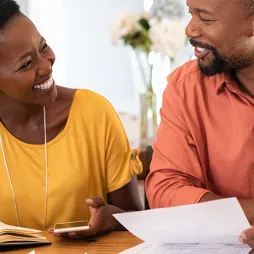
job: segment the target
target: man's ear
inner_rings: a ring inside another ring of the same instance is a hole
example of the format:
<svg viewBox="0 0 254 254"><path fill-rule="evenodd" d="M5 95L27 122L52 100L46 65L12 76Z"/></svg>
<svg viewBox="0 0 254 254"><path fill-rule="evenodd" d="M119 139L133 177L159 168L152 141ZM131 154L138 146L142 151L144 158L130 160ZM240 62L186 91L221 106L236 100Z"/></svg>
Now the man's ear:
<svg viewBox="0 0 254 254"><path fill-rule="evenodd" d="M250 27L248 34L249 32L249 37L251 40L251 45L253 49L254 47L254 15L252 18L251 25L251 29Z"/></svg>
<svg viewBox="0 0 254 254"><path fill-rule="evenodd" d="M254 16L253 14L252 21L252 36L254 36Z"/></svg>

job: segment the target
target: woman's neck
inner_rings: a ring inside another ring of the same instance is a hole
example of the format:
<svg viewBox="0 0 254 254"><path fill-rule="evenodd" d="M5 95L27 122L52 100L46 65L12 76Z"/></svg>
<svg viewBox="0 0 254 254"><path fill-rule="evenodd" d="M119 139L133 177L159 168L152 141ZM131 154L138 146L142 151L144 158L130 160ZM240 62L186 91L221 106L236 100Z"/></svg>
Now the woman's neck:
<svg viewBox="0 0 254 254"><path fill-rule="evenodd" d="M35 105L20 103L8 97L0 91L0 121L5 125L11 125L16 124L21 125L25 125L32 122L35 124L41 125L43 122L43 106L39 105Z"/></svg>
<svg viewBox="0 0 254 254"><path fill-rule="evenodd" d="M44 144L44 123L43 106L39 105L25 104L17 102L11 99L4 95L0 92L0 120L6 129L13 135L17 138L27 143L34 144ZM47 131L47 135L48 141L53 139L59 134L66 124L74 96L76 90L72 89L58 87L58 96L56 100L50 104L47 104L46 109Z"/></svg>

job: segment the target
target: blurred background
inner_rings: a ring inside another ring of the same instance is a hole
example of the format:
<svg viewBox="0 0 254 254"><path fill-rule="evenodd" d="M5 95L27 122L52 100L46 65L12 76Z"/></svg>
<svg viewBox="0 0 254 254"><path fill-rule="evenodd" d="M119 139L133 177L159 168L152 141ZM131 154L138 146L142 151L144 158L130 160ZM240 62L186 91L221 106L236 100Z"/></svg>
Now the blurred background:
<svg viewBox="0 0 254 254"><path fill-rule="evenodd" d="M106 97L113 105L121 119L132 147L138 147L152 143L160 120L159 113L162 97L162 93L166 85L166 78L174 69L193 58L193 50L184 34L184 28L190 18L184 0L79 0L18 0L23 12L35 23L39 31L45 38L56 54L56 61L54 69L54 78L57 84L65 87L90 89ZM140 36L146 36L141 41Z"/></svg>

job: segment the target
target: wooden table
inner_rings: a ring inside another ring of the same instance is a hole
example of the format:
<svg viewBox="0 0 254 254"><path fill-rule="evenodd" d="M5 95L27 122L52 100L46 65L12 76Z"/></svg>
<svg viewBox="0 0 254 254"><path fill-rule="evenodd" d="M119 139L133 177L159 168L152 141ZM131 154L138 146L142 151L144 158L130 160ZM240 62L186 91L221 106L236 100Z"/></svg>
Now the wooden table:
<svg viewBox="0 0 254 254"><path fill-rule="evenodd" d="M51 235L46 235L48 239L52 242L52 246L46 246L20 250L14 251L8 251L8 254L28 254L30 251L35 250L36 254L80 254L116 254L127 249L135 246L143 242L128 232L113 232L106 235L99 237L91 238L95 241L88 242L84 240L77 240L63 239L55 237ZM250 253L254 254L254 250Z"/></svg>
<svg viewBox="0 0 254 254"><path fill-rule="evenodd" d="M47 239L52 242L52 245L27 249L12 251L8 251L8 254L28 254L30 251L35 250L36 254L45 254L43 253L52 254L85 254L83 253L92 254L116 254L127 249L139 244L143 242L128 232L113 232L102 236L93 238L91 239L95 241L88 242L84 240L76 240L64 239L52 236L53 235L46 235Z"/></svg>

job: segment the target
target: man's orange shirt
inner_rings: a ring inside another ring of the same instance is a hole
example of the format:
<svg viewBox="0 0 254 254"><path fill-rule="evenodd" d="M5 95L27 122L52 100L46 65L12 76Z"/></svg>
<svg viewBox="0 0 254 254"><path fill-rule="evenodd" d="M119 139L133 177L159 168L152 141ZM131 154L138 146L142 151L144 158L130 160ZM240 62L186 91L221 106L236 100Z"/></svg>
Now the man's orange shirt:
<svg viewBox="0 0 254 254"><path fill-rule="evenodd" d="M161 123L153 145L154 153L151 165L151 171L146 182L146 190L151 208L165 207L197 203L205 193L210 192L226 197L254 198L254 98L241 91L229 74L224 73L209 77L202 74L198 69L197 60L186 63L168 76L168 85L163 94L163 103L161 111Z"/></svg>

